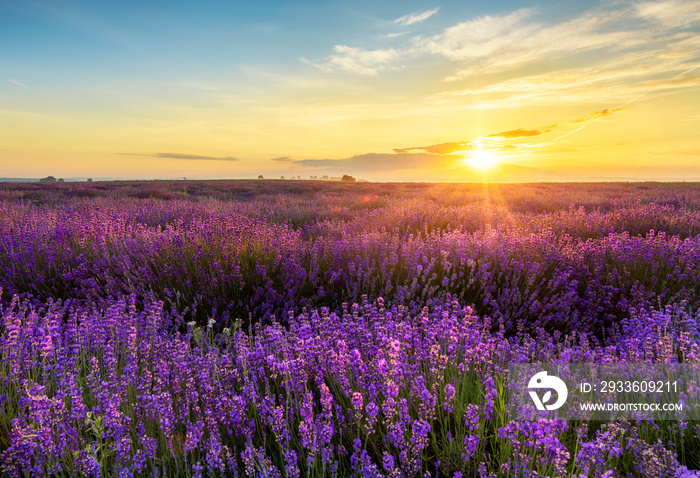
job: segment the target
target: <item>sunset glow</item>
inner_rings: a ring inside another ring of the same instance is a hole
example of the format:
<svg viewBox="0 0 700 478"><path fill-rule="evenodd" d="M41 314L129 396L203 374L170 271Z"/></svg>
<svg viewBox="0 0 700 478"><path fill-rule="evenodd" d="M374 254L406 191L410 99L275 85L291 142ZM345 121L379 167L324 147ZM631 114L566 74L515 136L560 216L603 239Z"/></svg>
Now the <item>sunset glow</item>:
<svg viewBox="0 0 700 478"><path fill-rule="evenodd" d="M694 0L595 2L510 1L506 2L339 2L186 2L179 0L170 3L47 1L0 2L0 175L5 177L128 178L266 178L352 175L367 180L454 181L456 171L465 171L459 181L471 181L461 151L470 151L468 164L482 169L494 161L473 150L481 143L498 162L498 181L565 180L700 180L700 3Z"/></svg>
<svg viewBox="0 0 700 478"><path fill-rule="evenodd" d="M477 149L473 151L467 152L466 161L469 166L477 170L482 171L487 171L491 169L497 165L497 161L493 154L487 150L481 149Z"/></svg>

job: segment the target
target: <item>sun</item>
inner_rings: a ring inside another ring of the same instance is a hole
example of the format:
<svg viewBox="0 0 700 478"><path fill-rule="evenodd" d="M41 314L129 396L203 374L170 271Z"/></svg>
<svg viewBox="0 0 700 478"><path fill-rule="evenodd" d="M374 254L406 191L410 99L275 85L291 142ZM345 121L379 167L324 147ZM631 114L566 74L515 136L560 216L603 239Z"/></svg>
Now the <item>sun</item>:
<svg viewBox="0 0 700 478"><path fill-rule="evenodd" d="M486 171L495 167L497 163L497 160L490 151L479 148L474 150L465 152L466 153L465 162L472 168L482 171Z"/></svg>

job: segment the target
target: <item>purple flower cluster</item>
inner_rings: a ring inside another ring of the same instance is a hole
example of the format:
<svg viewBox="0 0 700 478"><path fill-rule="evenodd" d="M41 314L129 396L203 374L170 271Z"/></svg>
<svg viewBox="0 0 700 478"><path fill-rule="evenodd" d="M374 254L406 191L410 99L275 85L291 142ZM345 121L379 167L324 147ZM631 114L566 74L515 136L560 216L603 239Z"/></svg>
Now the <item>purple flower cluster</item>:
<svg viewBox="0 0 700 478"><path fill-rule="evenodd" d="M33 204L10 189L0 191L0 440L0 476L344 476L367 477L626 476L681 477L700 476L700 427L697 423L521 421L504 416L504 383L509 362L700 362L700 204L697 187L575 186L463 187L386 186L394 193L380 195L382 185L341 185L306 197L289 191L223 201L177 195L167 183L160 192L126 184L128 194L87 199L57 186Z"/></svg>
<svg viewBox="0 0 700 478"><path fill-rule="evenodd" d="M551 473L559 477L574 469L584 476L597 476L630 459L642 476L666 476L680 465L681 451L698 445L698 438L687 424L675 430L674 442L662 440L663 432L616 423L601 427L590 440L584 428L573 436L565 421L508 422L496 411L503 403L497 389L508 363L548 355L549 360L626 361L633 352L629 342L596 346L583 333L555 347L552 336L541 330L539 340L504 335L503 329L493 332L492 323L454 301L424 310L418 317L379 307L380 302L357 304L339 316L325 309L290 317L286 327L276 322L217 334L207 327L189 327L186 333L174 332L160 302L138 311L134 297L114 302L103 310L79 308L58 302L36 309L31 302L15 299L2 312L3 332L0 347L3 398L0 413L9 435L0 455L2 475L73 473L96 475L105 472L128 476L154 472L218 474L239 473L249 476L301 476L305 474L372 476L422 476L435 470L431 462L439 463L438 474L475 473L482 468L504 474ZM652 360L662 360L667 346L677 357L688 335L677 334L656 347ZM641 342L635 353L648 354ZM686 332L697 337L698 328Z"/></svg>
<svg viewBox="0 0 700 478"><path fill-rule="evenodd" d="M418 314L423 306L455 299L474 305L478 313L503 322L507 330L531 331L533 322L564 332L579 330L604 335L620 318L629 318L632 310L650 310L684 301L694 308L700 305L697 291L700 287L700 205L692 200L695 189L643 189L641 198L595 202L592 198L604 193L620 196L634 192L633 188L594 191L581 187L555 192L580 207L561 206L543 214L538 207L541 192L522 187L509 191L511 198L492 190L476 197L473 190L457 201L453 192L445 186L416 197L403 190L402 195L363 202L367 190L345 196L325 195L296 196L283 193L235 202L142 199L109 197L88 199L64 198L51 205L34 205L19 201L2 203L0 222L0 285L8 295L19 294L40 301L61 298L101 304L110 297L136 294L140 306L161 299L168 310L204 326L213 317L220 328L237 318L283 319L288 312L325 306L337 311L343 301L360 303L363 293L373 299L384 297L389 305L405 305L407 313ZM280 210L294 219L281 224ZM329 208L347 210L347 214L328 213ZM372 185L381 194L384 185ZM696 209L681 208L684 203Z"/></svg>

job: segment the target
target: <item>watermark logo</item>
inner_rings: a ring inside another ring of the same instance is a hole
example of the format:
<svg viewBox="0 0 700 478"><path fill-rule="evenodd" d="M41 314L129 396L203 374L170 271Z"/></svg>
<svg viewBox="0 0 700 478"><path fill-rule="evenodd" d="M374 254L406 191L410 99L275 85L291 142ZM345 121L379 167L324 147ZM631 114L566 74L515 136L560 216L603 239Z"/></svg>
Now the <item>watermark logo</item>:
<svg viewBox="0 0 700 478"><path fill-rule="evenodd" d="M700 363L515 363L509 364L507 374L504 373L506 409L510 419L537 420L543 417L573 420L595 420L607 421L620 419L661 421L666 420L700 421Z"/></svg>
<svg viewBox="0 0 700 478"><path fill-rule="evenodd" d="M553 389L557 394L557 400L551 404L548 403L552 397L552 390L546 391L541 400L537 391L529 390L529 394L537 409L540 410L557 410L565 403L568 396L568 389L565 382L559 378L553 375L547 375L546 371L537 372L529 381L528 386L529 389Z"/></svg>

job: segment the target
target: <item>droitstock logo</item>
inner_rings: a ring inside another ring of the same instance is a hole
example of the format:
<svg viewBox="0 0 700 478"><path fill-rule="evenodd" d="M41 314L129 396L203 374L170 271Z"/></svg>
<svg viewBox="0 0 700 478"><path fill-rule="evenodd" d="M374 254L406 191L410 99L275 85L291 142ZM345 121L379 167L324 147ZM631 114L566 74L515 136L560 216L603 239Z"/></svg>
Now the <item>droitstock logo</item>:
<svg viewBox="0 0 700 478"><path fill-rule="evenodd" d="M529 394L538 410L557 410L565 403L568 396L568 389L565 382L556 376L552 375L548 376L546 371L542 371L537 373L529 380L528 389L553 389L557 394L557 400L551 404L547 404L553 396L551 390L545 392L541 400L537 391L529 390Z"/></svg>

